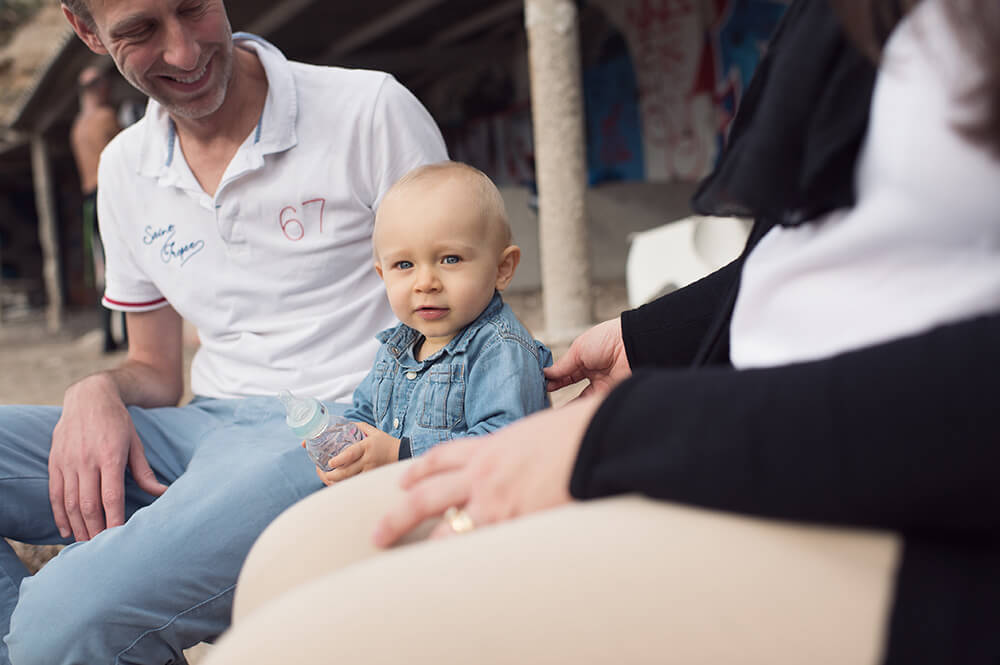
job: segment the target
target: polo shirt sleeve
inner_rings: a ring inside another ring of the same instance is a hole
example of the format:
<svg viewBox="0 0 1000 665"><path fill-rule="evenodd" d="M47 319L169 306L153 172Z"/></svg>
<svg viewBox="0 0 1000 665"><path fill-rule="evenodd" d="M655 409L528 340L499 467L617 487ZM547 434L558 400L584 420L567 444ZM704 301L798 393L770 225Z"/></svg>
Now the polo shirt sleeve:
<svg viewBox="0 0 1000 665"><path fill-rule="evenodd" d="M125 156L121 150L115 149L121 142L112 142L101 156L98 178L99 183L97 199L99 229L105 253L105 290L102 303L109 309L131 312L149 311L161 308L168 304L166 299L141 268L132 250L132 244L142 242L143 228L141 213L142 203L134 200L134 188L127 182L136 175L125 163Z"/></svg>
<svg viewBox="0 0 1000 665"><path fill-rule="evenodd" d="M373 209L377 208L386 191L404 174L420 165L448 160L448 154L440 131L430 114L414 95L390 75L386 75L376 96L371 125L372 139L370 143L372 150L370 181L373 186Z"/></svg>

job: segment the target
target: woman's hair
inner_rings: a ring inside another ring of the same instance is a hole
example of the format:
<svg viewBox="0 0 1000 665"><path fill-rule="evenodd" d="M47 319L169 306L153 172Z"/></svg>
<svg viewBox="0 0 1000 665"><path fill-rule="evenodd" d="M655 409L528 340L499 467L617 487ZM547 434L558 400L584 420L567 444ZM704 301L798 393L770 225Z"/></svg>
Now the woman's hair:
<svg viewBox="0 0 1000 665"><path fill-rule="evenodd" d="M960 130L970 139L987 143L995 154L1000 156L1000 0L942 0L942 5L959 40L982 66L982 76L968 92L967 100L984 110L979 117L960 126ZM877 60L889 35L904 15L921 0L830 0L843 22L848 33L863 50Z"/></svg>

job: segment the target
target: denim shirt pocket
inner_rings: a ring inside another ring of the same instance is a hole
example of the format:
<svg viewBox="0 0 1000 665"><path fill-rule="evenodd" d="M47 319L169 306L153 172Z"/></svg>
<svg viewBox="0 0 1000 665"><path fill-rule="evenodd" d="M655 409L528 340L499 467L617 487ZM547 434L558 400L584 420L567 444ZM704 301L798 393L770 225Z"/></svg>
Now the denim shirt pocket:
<svg viewBox="0 0 1000 665"><path fill-rule="evenodd" d="M396 372L397 363L391 360L383 359L377 361L374 368L375 378L372 390L372 405L376 426L383 421L386 415L393 391L393 383Z"/></svg>
<svg viewBox="0 0 1000 665"><path fill-rule="evenodd" d="M436 365L429 368L423 392L418 419L418 424L421 428L450 430L464 420L465 381L464 374L464 362L454 362Z"/></svg>

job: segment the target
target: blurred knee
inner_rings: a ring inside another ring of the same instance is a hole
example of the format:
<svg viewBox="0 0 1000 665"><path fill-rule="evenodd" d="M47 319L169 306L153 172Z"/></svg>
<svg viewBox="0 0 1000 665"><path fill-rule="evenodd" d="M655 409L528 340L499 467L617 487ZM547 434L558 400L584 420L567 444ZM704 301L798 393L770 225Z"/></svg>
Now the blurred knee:
<svg viewBox="0 0 1000 665"><path fill-rule="evenodd" d="M145 630L140 625L143 613L127 610L137 606L135 585L129 583L127 574L110 563L97 565L87 557L66 557L59 555L35 575L25 579L21 586L19 599L11 618L8 640L9 656L12 665L69 665L77 663L124 663L119 657ZM67 554L75 554L71 549Z"/></svg>

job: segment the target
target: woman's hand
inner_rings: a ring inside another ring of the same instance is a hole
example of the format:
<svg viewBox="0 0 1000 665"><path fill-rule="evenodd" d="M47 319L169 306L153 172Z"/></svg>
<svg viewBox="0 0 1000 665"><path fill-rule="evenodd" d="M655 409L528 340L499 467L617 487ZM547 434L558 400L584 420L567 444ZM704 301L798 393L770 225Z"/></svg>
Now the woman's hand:
<svg viewBox="0 0 1000 665"><path fill-rule="evenodd" d="M328 486L358 474L398 460L400 440L364 422L353 423L365 434L365 438L350 445L328 461L327 466L331 467L331 471L324 471L320 467L316 467L317 474L323 483Z"/></svg>
<svg viewBox="0 0 1000 665"><path fill-rule="evenodd" d="M567 352L558 362L543 371L547 379L547 390L551 392L586 379L590 380L590 385L585 388L580 396L587 396L594 393L606 394L618 383L631 375L631 370L623 342L620 318L615 318L596 325L579 336L572 344Z"/></svg>
<svg viewBox="0 0 1000 665"><path fill-rule="evenodd" d="M376 529L374 540L378 547L388 547L426 519L441 515L451 506L463 508L475 525L480 527L567 503L571 500L569 489L570 476L584 432L603 397L596 396L576 400L564 407L538 412L485 437L463 439L437 446L415 462L402 478L401 485L407 492L404 500L382 518ZM453 535L450 524L443 522L432 531L431 538Z"/></svg>

